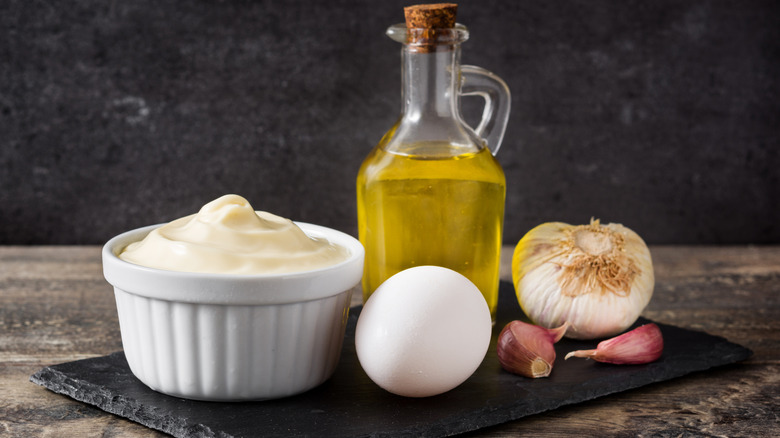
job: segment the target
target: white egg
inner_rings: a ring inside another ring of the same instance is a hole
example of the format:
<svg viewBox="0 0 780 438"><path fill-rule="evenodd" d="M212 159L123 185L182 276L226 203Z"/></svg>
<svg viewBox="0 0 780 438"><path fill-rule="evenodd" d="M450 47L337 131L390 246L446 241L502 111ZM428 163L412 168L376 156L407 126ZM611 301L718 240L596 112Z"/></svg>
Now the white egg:
<svg viewBox="0 0 780 438"><path fill-rule="evenodd" d="M358 358L363 369L372 381L389 392L407 397L425 397L440 394L455 388L471 376L483 360L490 344L492 323L488 306L477 287L464 276L452 270L436 266L419 266L402 271L385 281L371 296L364 306L357 322L355 339Z"/></svg>

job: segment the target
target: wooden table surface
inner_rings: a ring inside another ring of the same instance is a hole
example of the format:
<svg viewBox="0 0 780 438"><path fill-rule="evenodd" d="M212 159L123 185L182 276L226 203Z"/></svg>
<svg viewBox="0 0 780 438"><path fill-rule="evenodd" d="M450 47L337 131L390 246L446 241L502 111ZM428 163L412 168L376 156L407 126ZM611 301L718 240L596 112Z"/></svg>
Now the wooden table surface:
<svg viewBox="0 0 780 438"><path fill-rule="evenodd" d="M754 351L754 356L747 361L583 403L485 429L468 435L479 436L682 436L686 437L715 436L780 436L780 246L760 247L745 246L727 247L651 246L657 282L654 297L642 316L661 322L725 337ZM152 437L165 435L30 383L28 377L45 366L112 353L122 348L112 289L103 279L99 246L61 247L5 247L0 247L0 436ZM502 276L507 279L511 248L505 248Z"/></svg>

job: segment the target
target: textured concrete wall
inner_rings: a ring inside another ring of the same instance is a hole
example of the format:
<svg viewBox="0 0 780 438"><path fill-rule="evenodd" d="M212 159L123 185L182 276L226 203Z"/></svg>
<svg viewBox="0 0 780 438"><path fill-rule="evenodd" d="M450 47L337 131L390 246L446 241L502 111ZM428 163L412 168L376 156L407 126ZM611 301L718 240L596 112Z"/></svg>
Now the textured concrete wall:
<svg viewBox="0 0 780 438"><path fill-rule="evenodd" d="M354 179L360 162L396 118L400 107L399 46L383 34L388 25L402 21L402 1L119 1L94 0L49 2L12 0L0 4L0 244L101 243L117 232L194 213L200 205L227 192L245 195L256 208L356 233ZM780 5L777 1L623 1L461 1L458 21L468 26L473 36L463 47L463 62L489 68L507 81L513 93L511 121L499 157L508 179L505 243L514 243L535 224L552 220L583 223L593 217L630 226L651 243L779 243Z"/></svg>

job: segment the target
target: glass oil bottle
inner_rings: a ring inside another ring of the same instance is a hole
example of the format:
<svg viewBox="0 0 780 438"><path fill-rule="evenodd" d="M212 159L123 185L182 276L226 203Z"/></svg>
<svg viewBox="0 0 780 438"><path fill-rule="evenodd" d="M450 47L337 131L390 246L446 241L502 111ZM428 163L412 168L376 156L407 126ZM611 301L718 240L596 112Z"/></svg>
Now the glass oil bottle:
<svg viewBox="0 0 780 438"><path fill-rule="evenodd" d="M450 268L469 278L480 290L487 302L494 320L497 301L506 185L503 170L494 156L501 143L509 115L510 93L505 83L495 75L479 67L460 65L460 46L468 37L467 28L455 22L455 4L415 5L405 9L407 22L389 27L387 35L402 44L402 114L363 162L357 178L357 196L359 237L367 252L362 285L364 301L385 280L396 273L413 266L434 265ZM460 98L464 95L482 96L486 103L479 126L474 130L464 122L460 113Z"/></svg>

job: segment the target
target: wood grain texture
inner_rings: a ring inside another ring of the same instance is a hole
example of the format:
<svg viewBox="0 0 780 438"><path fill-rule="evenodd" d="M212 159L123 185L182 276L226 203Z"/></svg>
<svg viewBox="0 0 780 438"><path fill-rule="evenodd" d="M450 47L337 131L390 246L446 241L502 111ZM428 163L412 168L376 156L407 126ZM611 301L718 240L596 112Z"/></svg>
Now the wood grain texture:
<svg viewBox="0 0 780 438"><path fill-rule="evenodd" d="M711 247L663 246L651 247L656 275L656 293L643 315L657 321L719 335L753 350L755 355L746 362L720 368L485 429L468 436L526 436L547 437L573 435L586 436L780 436L780 283L780 247ZM44 366L90 357L100 356L122 349L112 289L102 277L99 247L5 247L0 247L0 394L0 436L107 436L150 437L162 434L51 392L29 382L29 376ZM512 248L504 248L502 278L508 279Z"/></svg>

